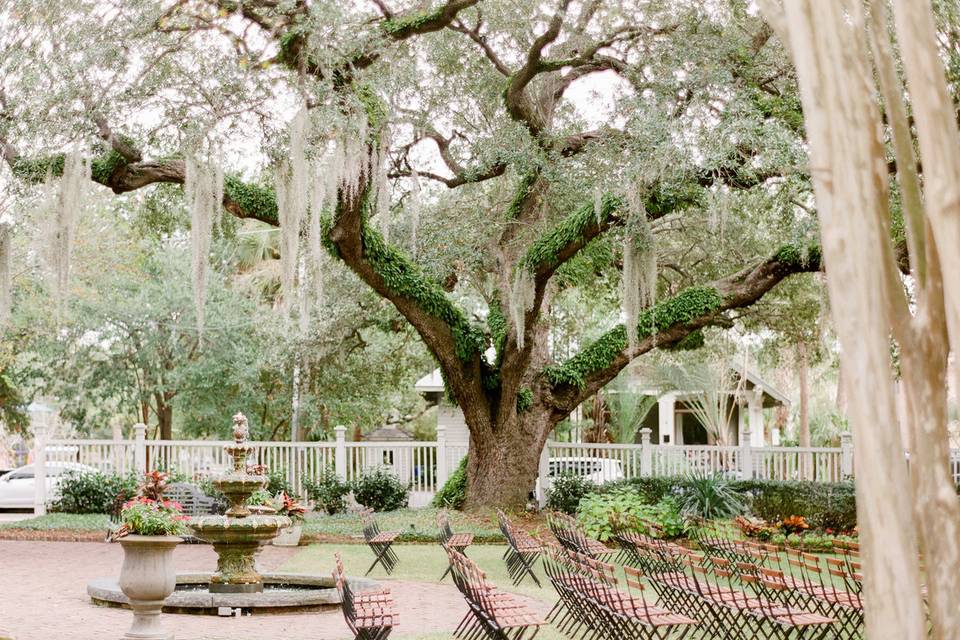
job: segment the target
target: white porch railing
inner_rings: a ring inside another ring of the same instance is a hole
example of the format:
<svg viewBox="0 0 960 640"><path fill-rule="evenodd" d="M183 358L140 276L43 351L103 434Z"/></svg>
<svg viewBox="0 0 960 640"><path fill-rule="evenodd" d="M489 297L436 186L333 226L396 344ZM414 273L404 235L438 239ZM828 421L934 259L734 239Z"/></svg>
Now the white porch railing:
<svg viewBox="0 0 960 640"><path fill-rule="evenodd" d="M597 444L548 442L540 456L540 476L556 476L568 470L600 483L639 477L674 477L698 473L721 474L728 477L776 480L838 481L853 476L853 448L849 437L844 437L840 448L750 447L748 434L743 446L658 445L650 443L650 431L643 429L640 444ZM254 460L274 471L281 470L295 491L302 493L307 482L317 477L325 468L333 468L340 477L351 482L372 468L386 468L411 488L411 507L426 505L468 453L465 445L448 445L442 427L435 442L346 442L344 427L337 427L334 442L254 442ZM43 514L47 500L45 479L48 467L77 462L114 475L158 469L181 472L193 480L201 480L225 471L229 462L223 448L227 441L154 441L145 439L145 428L138 424L134 440L53 440L36 444L33 454L36 478L35 510ZM960 485L960 450L951 451L951 469L955 481ZM538 500L546 499L542 487L538 487Z"/></svg>

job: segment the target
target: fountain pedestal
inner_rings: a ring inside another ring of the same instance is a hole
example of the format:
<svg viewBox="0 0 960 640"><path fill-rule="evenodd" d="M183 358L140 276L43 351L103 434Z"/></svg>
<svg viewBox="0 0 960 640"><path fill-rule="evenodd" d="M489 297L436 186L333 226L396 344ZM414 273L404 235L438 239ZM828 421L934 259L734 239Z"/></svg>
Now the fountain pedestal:
<svg viewBox="0 0 960 640"><path fill-rule="evenodd" d="M284 516L252 514L246 503L250 495L265 486L267 480L263 475L247 472L246 459L253 449L248 443L248 430L246 417L238 413L234 418L234 443L224 448L233 460L233 470L226 474L213 480L213 484L226 496L231 505L223 516L205 516L191 519L189 526L197 537L211 543L218 557L217 571L211 578L209 587L210 593L259 593L263 591L263 579L256 569L256 557L262 545L268 543L276 537L280 529L291 525L290 519Z"/></svg>

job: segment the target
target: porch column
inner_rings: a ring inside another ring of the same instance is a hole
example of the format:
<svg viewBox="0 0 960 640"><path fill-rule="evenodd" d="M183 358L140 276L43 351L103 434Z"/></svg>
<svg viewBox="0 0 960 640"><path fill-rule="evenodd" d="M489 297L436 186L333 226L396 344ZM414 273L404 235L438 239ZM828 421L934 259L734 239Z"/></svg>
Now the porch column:
<svg viewBox="0 0 960 640"><path fill-rule="evenodd" d="M762 391L755 389L749 394L748 411L749 409L749 426L751 441L751 445L755 447L763 447L765 443L764 438L765 433L763 421L762 395Z"/></svg>
<svg viewBox="0 0 960 640"><path fill-rule="evenodd" d="M658 401L659 425L659 438L660 444L667 444L671 445L676 444L675 423L675 410L676 396L672 393L668 393L661 396Z"/></svg>

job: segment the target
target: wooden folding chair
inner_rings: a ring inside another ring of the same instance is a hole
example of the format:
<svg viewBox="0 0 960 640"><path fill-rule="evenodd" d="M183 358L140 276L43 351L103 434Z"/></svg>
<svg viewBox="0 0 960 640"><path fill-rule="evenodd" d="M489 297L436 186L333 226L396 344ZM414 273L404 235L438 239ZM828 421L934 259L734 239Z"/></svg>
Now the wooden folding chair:
<svg viewBox="0 0 960 640"><path fill-rule="evenodd" d="M400 560L391 548L395 539L399 536L399 532L382 532L374 518L372 509L366 509L360 512L360 516L364 538L375 555L375 559L365 574L369 575L378 563L382 565L389 576Z"/></svg>
<svg viewBox="0 0 960 640"><path fill-rule="evenodd" d="M510 577L515 586L520 584L525 576L529 575L539 587L543 587L533 570L543 550L543 544L525 532L516 527L502 511L498 510L497 512L500 529L507 541L507 549L504 555Z"/></svg>
<svg viewBox="0 0 960 640"><path fill-rule="evenodd" d="M341 608L346 622L356 640L386 640L399 621L389 590L383 590L355 594L344 572L340 555L335 553L336 567L332 573L336 587L341 599Z"/></svg>
<svg viewBox="0 0 960 640"><path fill-rule="evenodd" d="M487 581L485 575L473 561L451 547L444 547L448 555L455 584L464 596L469 608L468 613L453 632L455 637L470 640L480 637L485 637L491 640L531 640L546 621L511 594L499 591L496 587Z"/></svg>
<svg viewBox="0 0 960 640"><path fill-rule="evenodd" d="M451 548L464 555L466 549L473 543L474 535L471 533L454 533L451 528L448 515L446 511L440 511L437 516L437 521L439 529L439 540L442 547L447 548ZM447 568L441 577L440 582L451 572L451 566L448 564Z"/></svg>

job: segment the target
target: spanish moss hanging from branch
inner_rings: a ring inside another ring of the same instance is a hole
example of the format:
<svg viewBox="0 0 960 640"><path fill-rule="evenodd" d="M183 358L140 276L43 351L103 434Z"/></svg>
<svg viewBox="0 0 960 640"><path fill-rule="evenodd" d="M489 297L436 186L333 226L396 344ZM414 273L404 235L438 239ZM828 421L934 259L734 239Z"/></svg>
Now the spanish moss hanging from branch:
<svg viewBox="0 0 960 640"><path fill-rule="evenodd" d="M209 158L201 160L195 155L189 152L186 159L186 174L184 186L185 198L191 212L191 265L194 302L198 335L202 338L205 321L205 308L210 249L214 222L220 214L223 200L223 172L220 164Z"/></svg>
<svg viewBox="0 0 960 640"><path fill-rule="evenodd" d="M91 172L90 164L86 154L78 150L67 154L64 160L64 169L59 184L59 191L55 194L52 178L48 177L46 187L45 206L55 208L50 213L53 219L47 248L48 264L52 273L52 285L58 322L63 318L69 290L70 265L77 222L86 198Z"/></svg>
<svg viewBox="0 0 960 640"><path fill-rule="evenodd" d="M594 200L594 211L598 226L602 221L602 190L599 184L595 185L593 194Z"/></svg>
<svg viewBox="0 0 960 640"><path fill-rule="evenodd" d="M525 317L527 312L533 309L535 293L533 274L521 263L517 268L510 291L509 304L511 317L516 333L517 348L523 350L525 342Z"/></svg>
<svg viewBox="0 0 960 640"><path fill-rule="evenodd" d="M408 208L410 217L411 231L411 244L413 256L417 253L419 227L420 221L421 195L421 185L417 171L412 169L411 174L411 190Z"/></svg>
<svg viewBox="0 0 960 640"><path fill-rule="evenodd" d="M312 163L312 173L313 177L309 202L309 208L310 212L307 235L308 239L309 268L304 271L309 272L313 285L313 308L317 308L322 304L323 294L323 280L325 253L322 243L322 233L323 229L322 218L324 210L327 205L328 187L328 175L331 171L319 160Z"/></svg>
<svg viewBox="0 0 960 640"><path fill-rule="evenodd" d="M306 146L308 134L308 113L305 107L299 110L290 126L290 160L278 164L275 176L275 187L281 236L280 256L281 260L281 289L280 308L285 313L291 309L291 303L297 300L298 292L296 286L299 261L301 230L308 212L310 190L308 184L310 166L306 157Z"/></svg>
<svg viewBox="0 0 960 640"><path fill-rule="evenodd" d="M373 148L369 163L369 174L372 180L370 191L374 200L374 206L370 209L377 218L377 223L385 240L389 240L391 193L388 172L390 133L388 128L384 126L380 133L379 145Z"/></svg>
<svg viewBox="0 0 960 640"><path fill-rule="evenodd" d="M0 330L6 324L10 316L12 307L11 290L12 235L12 227L4 222L0 220Z"/></svg>
<svg viewBox="0 0 960 640"><path fill-rule="evenodd" d="M642 200L636 189L630 188L627 193L628 215L624 233L622 280L622 309L630 349L636 346L639 330L638 323L641 311L654 306L656 301L657 255L654 237L650 227Z"/></svg>

